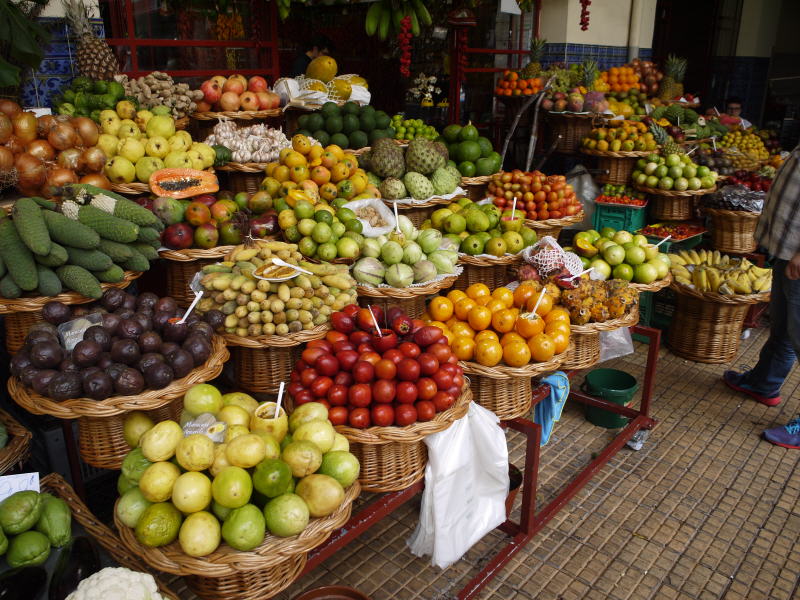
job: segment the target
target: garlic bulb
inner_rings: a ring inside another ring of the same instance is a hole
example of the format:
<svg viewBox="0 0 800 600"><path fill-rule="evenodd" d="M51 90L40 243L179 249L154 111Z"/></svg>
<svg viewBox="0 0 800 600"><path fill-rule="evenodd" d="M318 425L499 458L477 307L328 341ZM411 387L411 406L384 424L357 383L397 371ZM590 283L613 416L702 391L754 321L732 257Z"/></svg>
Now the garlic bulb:
<svg viewBox="0 0 800 600"><path fill-rule="evenodd" d="M234 121L229 119L221 119L213 129L213 133L205 140L206 144L212 145L216 144L223 145L231 150L233 161L240 163L265 163L277 161L281 150L291 146L291 142L281 130L272 128L263 123L242 127L237 127Z"/></svg>

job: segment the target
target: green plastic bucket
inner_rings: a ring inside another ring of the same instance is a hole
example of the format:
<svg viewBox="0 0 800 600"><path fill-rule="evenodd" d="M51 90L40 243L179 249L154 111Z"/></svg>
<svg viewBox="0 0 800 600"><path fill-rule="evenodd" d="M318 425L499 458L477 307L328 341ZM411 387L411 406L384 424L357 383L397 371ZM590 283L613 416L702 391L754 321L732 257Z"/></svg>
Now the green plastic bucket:
<svg viewBox="0 0 800 600"><path fill-rule="evenodd" d="M630 402L638 388L638 381L631 375L621 370L601 368L590 371L587 375L581 389L586 393L613 403L624 406ZM610 429L617 429L626 426L628 422L628 418L594 406L587 405L585 409L585 418L594 425Z"/></svg>

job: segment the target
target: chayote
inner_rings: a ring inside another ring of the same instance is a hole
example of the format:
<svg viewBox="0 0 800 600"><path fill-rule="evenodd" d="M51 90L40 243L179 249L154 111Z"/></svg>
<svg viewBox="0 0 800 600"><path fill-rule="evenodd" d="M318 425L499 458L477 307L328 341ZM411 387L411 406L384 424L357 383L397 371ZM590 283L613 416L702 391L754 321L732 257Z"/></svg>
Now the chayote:
<svg viewBox="0 0 800 600"><path fill-rule="evenodd" d="M6 534L15 535L25 532L35 525L41 515L43 504L41 495L34 491L21 491L13 494L0 503L0 526Z"/></svg>
<svg viewBox="0 0 800 600"><path fill-rule="evenodd" d="M43 498L43 507L41 515L35 526L36 530L46 535L51 545L57 547L61 547L67 544L70 540L72 535L71 526L71 510L66 502L49 494L42 494Z"/></svg>
<svg viewBox="0 0 800 600"><path fill-rule="evenodd" d="M37 531L26 531L11 540L6 557L6 560L10 567L36 566L44 563L48 558L50 551L50 543L47 536Z"/></svg>
<svg viewBox="0 0 800 600"><path fill-rule="evenodd" d="M4 555L8 548L8 539L3 532L1 528L0 530L0 555Z"/></svg>

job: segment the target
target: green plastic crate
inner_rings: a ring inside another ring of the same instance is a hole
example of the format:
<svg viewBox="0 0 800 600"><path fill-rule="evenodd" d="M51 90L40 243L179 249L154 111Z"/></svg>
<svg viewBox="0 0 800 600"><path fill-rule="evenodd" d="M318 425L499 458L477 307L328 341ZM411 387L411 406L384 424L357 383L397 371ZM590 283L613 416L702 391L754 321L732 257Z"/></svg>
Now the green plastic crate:
<svg viewBox="0 0 800 600"><path fill-rule="evenodd" d="M610 227L616 230L622 230L634 232L646 225L646 206L634 206L596 203L593 218L593 225L595 230L598 231L605 227Z"/></svg>
<svg viewBox="0 0 800 600"><path fill-rule="evenodd" d="M697 246L702 242L703 234L698 234L685 240L678 241L668 240L659 246L660 251L667 253L669 253L670 249L679 250L688 250ZM657 244L664 238L661 238L650 236L646 236L648 240L651 244Z"/></svg>

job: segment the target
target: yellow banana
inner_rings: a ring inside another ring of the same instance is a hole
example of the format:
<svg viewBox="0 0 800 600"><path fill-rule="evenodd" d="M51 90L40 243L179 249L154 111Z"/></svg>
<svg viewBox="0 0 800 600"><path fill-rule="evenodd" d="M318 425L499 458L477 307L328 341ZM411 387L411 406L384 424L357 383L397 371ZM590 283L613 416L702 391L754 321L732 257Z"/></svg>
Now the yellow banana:
<svg viewBox="0 0 800 600"><path fill-rule="evenodd" d="M713 257L712 262L713 260L713 265L718 266L721 262L721 254L718 250L714 250L713 253Z"/></svg>
<svg viewBox="0 0 800 600"><path fill-rule="evenodd" d="M744 270L751 268L755 266L746 258L742 258L740 263L739 266Z"/></svg>
<svg viewBox="0 0 800 600"><path fill-rule="evenodd" d="M690 256L691 256L693 264L700 264L703 262L700 257L698 253L698 252L693 249L688 251Z"/></svg>
<svg viewBox="0 0 800 600"><path fill-rule="evenodd" d="M675 281L683 285L690 286L694 285L693 284L691 280L686 278L682 276L675 276Z"/></svg>
<svg viewBox="0 0 800 600"><path fill-rule="evenodd" d="M717 269L712 267L707 270L707 276L710 288L712 292L717 292L722 282L720 274Z"/></svg>
<svg viewBox="0 0 800 600"><path fill-rule="evenodd" d="M718 294L719 293L723 295L733 295L736 293L735 292L731 287L727 281L721 285L718 290Z"/></svg>
<svg viewBox="0 0 800 600"><path fill-rule="evenodd" d="M697 251L701 263L706 263L707 261L707 252L705 249L701 249Z"/></svg>
<svg viewBox="0 0 800 600"><path fill-rule="evenodd" d="M721 266L728 266L730 263L730 257L727 255L722 255L720 260L719 263Z"/></svg>
<svg viewBox="0 0 800 600"><path fill-rule="evenodd" d="M674 266L677 265L682 266L687 264L684 258L683 258L677 254L673 254L671 252L668 256L672 265Z"/></svg>
<svg viewBox="0 0 800 600"><path fill-rule="evenodd" d="M706 273L704 269L696 269L693 273L692 279L696 289L699 291L707 291L709 286L707 277Z"/></svg>
<svg viewBox="0 0 800 600"><path fill-rule="evenodd" d="M756 276L760 277L765 276L772 273L772 269L762 268L754 265L750 267L749 271L753 272Z"/></svg>
<svg viewBox="0 0 800 600"><path fill-rule="evenodd" d="M685 264L696 264L696 263L692 256L688 251L684 250L680 250L679 252L679 256L685 261Z"/></svg>
<svg viewBox="0 0 800 600"><path fill-rule="evenodd" d="M687 279L691 279L692 275L684 266L680 265L676 265L671 268L671 270L674 276L679 277L677 276L683 277Z"/></svg>

